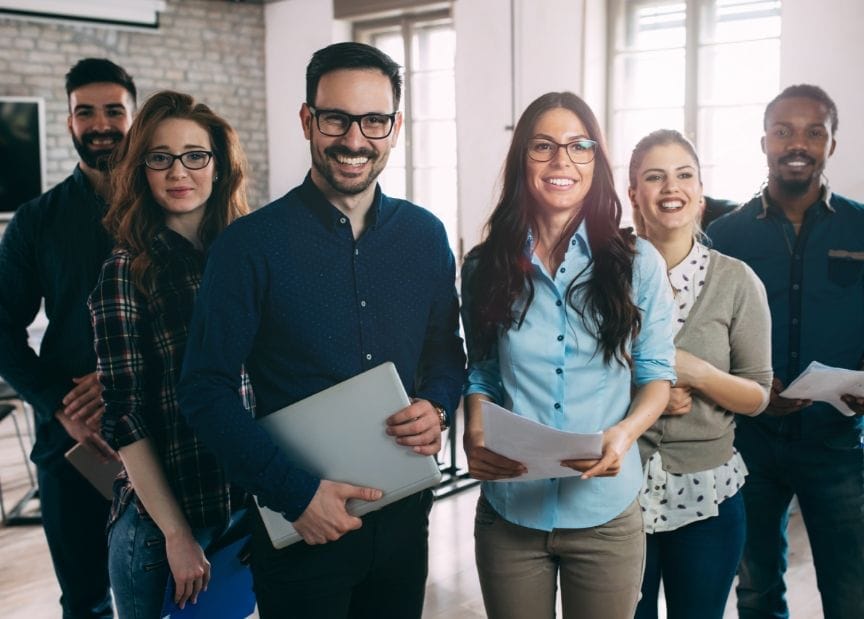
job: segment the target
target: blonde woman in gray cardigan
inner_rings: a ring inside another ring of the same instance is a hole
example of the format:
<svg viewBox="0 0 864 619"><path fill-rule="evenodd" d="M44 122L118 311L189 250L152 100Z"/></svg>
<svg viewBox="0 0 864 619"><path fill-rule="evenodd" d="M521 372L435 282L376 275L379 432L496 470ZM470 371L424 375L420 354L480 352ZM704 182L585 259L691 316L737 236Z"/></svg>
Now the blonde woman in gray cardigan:
<svg viewBox="0 0 864 619"><path fill-rule="evenodd" d="M743 548L745 535L745 517L741 489L747 469L734 447L734 414L757 415L767 406L772 376L770 349L770 316L764 286L746 264L711 250L698 242L700 217L704 204L699 160L691 143L677 131L659 129L642 139L634 150L629 167L629 193L638 233L649 240L664 257L677 305L676 370L678 377L665 414L638 440L646 474L640 499L648 542L641 601L636 612L637 619L656 618L659 582L663 581L669 619L721 619Z"/></svg>

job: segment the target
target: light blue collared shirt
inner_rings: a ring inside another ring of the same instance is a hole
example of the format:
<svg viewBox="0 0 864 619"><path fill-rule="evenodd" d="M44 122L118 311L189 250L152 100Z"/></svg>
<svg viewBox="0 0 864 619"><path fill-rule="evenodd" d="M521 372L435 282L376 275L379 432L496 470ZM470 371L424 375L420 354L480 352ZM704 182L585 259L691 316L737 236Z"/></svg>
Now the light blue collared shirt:
<svg viewBox="0 0 864 619"><path fill-rule="evenodd" d="M521 327L500 332L494 352L480 361L472 354L465 394L481 394L525 417L561 430L584 433L604 431L625 418L631 401L631 383L640 386L659 380L675 381L674 302L663 259L650 243L637 238L632 281L633 297L642 314L642 329L629 348L633 359L633 371L617 362L605 363L594 331L587 328L575 310L567 303L566 290L576 274L581 282L592 276L591 255L584 221L574 235L554 280L534 254L530 237L528 243L533 269L534 297ZM482 492L491 505L505 520L529 528L549 531L559 528L586 528L606 523L621 513L636 497L643 481L638 448L634 441L617 476L582 480L577 477L519 482L484 482ZM470 290L462 295L465 306L471 305ZM466 320L467 341L471 344L470 326Z"/></svg>

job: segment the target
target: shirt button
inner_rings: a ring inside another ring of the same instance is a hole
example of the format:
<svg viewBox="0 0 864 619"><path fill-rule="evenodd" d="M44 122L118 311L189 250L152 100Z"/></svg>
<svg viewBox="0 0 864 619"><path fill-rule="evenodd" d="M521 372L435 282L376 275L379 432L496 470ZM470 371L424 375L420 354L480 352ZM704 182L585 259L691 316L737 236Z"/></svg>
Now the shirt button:
<svg viewBox="0 0 864 619"><path fill-rule="evenodd" d="M556 306L560 307L562 305L562 301L560 300L556 300Z"/></svg>
<svg viewBox="0 0 864 619"><path fill-rule="evenodd" d="M798 284L793 284L792 289L796 291L800 289L800 285Z"/></svg>
<svg viewBox="0 0 864 619"><path fill-rule="evenodd" d="M365 356L366 360L370 360L372 359L372 355L367 353Z"/></svg>
<svg viewBox="0 0 864 619"><path fill-rule="evenodd" d="M794 260L800 260L801 258L799 254L795 254L794 256Z"/></svg>
<svg viewBox="0 0 864 619"><path fill-rule="evenodd" d="M565 273L566 272L566 268L565 267L561 267L559 272L561 273Z"/></svg>
<svg viewBox="0 0 864 619"><path fill-rule="evenodd" d="M571 241L571 245L575 246L577 242L575 239L572 239Z"/></svg>
<svg viewBox="0 0 864 619"><path fill-rule="evenodd" d="M563 372L562 368L556 368L555 372L557 373L555 374L561 375Z"/></svg>
<svg viewBox="0 0 864 619"><path fill-rule="evenodd" d="M797 318L792 318L791 322L793 325L797 325L799 321Z"/></svg>
<svg viewBox="0 0 864 619"><path fill-rule="evenodd" d="M355 253L354 251L355 256L359 255L359 249L355 249Z"/></svg>
<svg viewBox="0 0 864 619"><path fill-rule="evenodd" d="M556 402L554 405L554 407L556 410L560 410L561 408L561 404Z"/></svg>
<svg viewBox="0 0 864 619"><path fill-rule="evenodd" d="M792 353L791 351L791 356L793 359L797 359L798 357L798 353L794 351Z"/></svg>
<svg viewBox="0 0 864 619"><path fill-rule="evenodd" d="M339 221L341 224L345 224L347 220L346 219L345 217L341 217L339 220Z"/></svg>
<svg viewBox="0 0 864 619"><path fill-rule="evenodd" d="M564 340L564 335L558 335L557 337L557 341L559 341L559 342Z"/></svg>
<svg viewBox="0 0 864 619"><path fill-rule="evenodd" d="M361 300L360 305L360 306L365 308L366 307L366 303L365 300Z"/></svg>

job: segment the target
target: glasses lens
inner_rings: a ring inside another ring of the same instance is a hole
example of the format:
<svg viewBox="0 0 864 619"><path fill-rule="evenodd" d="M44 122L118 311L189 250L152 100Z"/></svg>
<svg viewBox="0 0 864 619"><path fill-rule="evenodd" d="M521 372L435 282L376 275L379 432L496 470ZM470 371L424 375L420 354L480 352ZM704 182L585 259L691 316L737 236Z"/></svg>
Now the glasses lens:
<svg viewBox="0 0 864 619"><path fill-rule="evenodd" d="M592 140L582 139L567 144L567 152L574 164L586 164L593 160L596 143Z"/></svg>
<svg viewBox="0 0 864 619"><path fill-rule="evenodd" d="M347 133L351 122L350 118L346 115L338 112L324 111L316 114L319 130L325 135L333 137L341 136Z"/></svg>
<svg viewBox="0 0 864 619"><path fill-rule="evenodd" d="M180 156L181 162L187 169L197 170L206 167L210 160L211 154L206 151L191 151L184 153Z"/></svg>
<svg viewBox="0 0 864 619"><path fill-rule="evenodd" d="M552 159L557 152L558 148L557 144L547 140L541 139L533 139L528 141L528 147L527 151L530 158L539 162L546 162Z"/></svg>
<svg viewBox="0 0 864 619"><path fill-rule="evenodd" d="M361 131L365 137L373 139L379 139L388 136L392 128L393 120L390 116L379 114L368 114L361 117L360 122Z"/></svg>
<svg viewBox="0 0 864 619"><path fill-rule="evenodd" d="M155 152L145 154L144 161L145 165L150 168L156 170L164 170L169 168L173 163L173 158L169 153Z"/></svg>

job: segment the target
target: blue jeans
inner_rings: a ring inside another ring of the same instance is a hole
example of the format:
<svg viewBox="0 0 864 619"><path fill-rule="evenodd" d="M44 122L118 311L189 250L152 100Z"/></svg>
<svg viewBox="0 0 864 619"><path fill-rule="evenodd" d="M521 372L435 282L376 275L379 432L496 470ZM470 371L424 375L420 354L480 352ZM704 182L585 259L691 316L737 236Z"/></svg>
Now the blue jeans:
<svg viewBox="0 0 864 619"><path fill-rule="evenodd" d="M658 615L658 592L662 577L669 619L721 619L741 556L745 538L745 514L743 497L740 492L720 503L718 516L692 523L677 530L647 535L647 549L646 568L642 586L642 597L637 608L636 619L656 619Z"/></svg>
<svg viewBox="0 0 864 619"><path fill-rule="evenodd" d="M141 517L135 505L129 505L112 525L109 531L109 573L119 619L160 619L167 585L169 581L170 571L166 555L164 535L152 519ZM202 547L206 547L215 537L219 527L193 529L193 535Z"/></svg>
<svg viewBox="0 0 864 619"><path fill-rule="evenodd" d="M768 618L785 619L789 617L783 577L787 566L787 540L788 508L793 494L797 496L810 543L825 619L845 619L864 617L864 450L857 448L834 448L818 440L807 440L797 436L782 436L766 430L755 423L740 423L736 431L736 446L744 458L750 473L743 490L747 514L747 538L737 586L739 618L744 619Z"/></svg>

